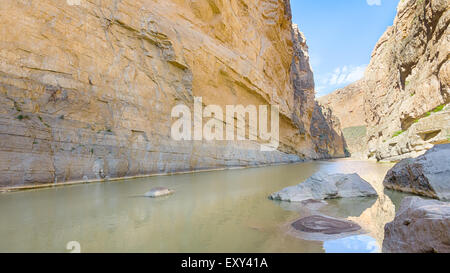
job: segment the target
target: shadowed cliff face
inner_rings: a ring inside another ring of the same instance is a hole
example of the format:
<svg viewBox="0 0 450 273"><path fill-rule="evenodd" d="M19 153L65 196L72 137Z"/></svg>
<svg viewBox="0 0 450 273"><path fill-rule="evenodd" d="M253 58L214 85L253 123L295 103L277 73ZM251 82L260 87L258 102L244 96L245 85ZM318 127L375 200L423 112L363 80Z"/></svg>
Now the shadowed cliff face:
<svg viewBox="0 0 450 273"><path fill-rule="evenodd" d="M347 156L345 150L346 145L342 135L340 122L334 114L332 108L321 108L318 104L315 98L315 88L314 77L310 62L308 47L306 43L306 39L295 24L293 26L292 38L294 43L294 54L291 69L291 78L293 83L294 95L294 102L295 106L292 120L306 139L311 139L314 151L320 158L341 157Z"/></svg>
<svg viewBox="0 0 450 273"><path fill-rule="evenodd" d="M418 156L435 145L450 142L450 110L448 104L450 100L450 43L449 39L450 33L450 0L405 0L399 2L398 11L393 26L388 28L377 44L373 52L371 61L362 80L320 100L333 108L343 123L348 125L353 113L364 112L365 122L361 124L352 124L352 126L368 126L367 135L360 140L367 138L368 146L354 146L369 157L381 160L398 160L408 157ZM347 96L349 102L344 105L340 102ZM362 123L356 119L351 122Z"/></svg>
<svg viewBox="0 0 450 273"><path fill-rule="evenodd" d="M367 129L366 116L364 106L364 81L360 80L334 92L318 99L318 101L322 108L331 110L341 124L343 137L347 146L347 150L351 157L364 159L367 158Z"/></svg>
<svg viewBox="0 0 450 273"><path fill-rule="evenodd" d="M309 66L307 51L298 52L307 45L295 39L297 33L292 27L289 1L283 0L237 1L195 0L77 1L21 1L5 0L0 7L0 21L2 38L0 42L0 186L19 186L51 182L58 183L76 180L96 179L236 166L245 166L298 161L303 159L329 157L328 147L334 147L334 142L321 147L316 135L311 133L311 122L314 117L314 85L312 76L305 79L302 71ZM201 97L206 105L280 105L280 149L275 152L261 152L259 143L250 141L181 142L173 141L170 136L172 108L181 103L193 108L194 97Z"/></svg>

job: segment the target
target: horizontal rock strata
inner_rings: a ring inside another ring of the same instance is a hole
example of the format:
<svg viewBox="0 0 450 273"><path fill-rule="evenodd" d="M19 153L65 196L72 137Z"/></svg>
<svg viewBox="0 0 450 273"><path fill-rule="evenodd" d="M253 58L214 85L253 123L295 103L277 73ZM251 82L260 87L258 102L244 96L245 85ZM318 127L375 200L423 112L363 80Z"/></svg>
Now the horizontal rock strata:
<svg viewBox="0 0 450 273"><path fill-rule="evenodd" d="M404 0L399 2L397 13L393 26L389 27L378 42L373 51L371 60L363 79L320 99L321 104L332 109L340 120L344 129L344 135L351 154L361 157L387 161L397 161L405 158L419 156L436 144L450 143L450 39L450 0ZM352 134L357 130L362 130L363 125L368 128L365 134Z"/></svg>
<svg viewBox="0 0 450 273"><path fill-rule="evenodd" d="M165 1L147 0L125 1L19 1L5 0L0 6L2 33L0 46L0 187L12 187L82 180L101 179L158 173L294 162L312 158L321 158L343 154L342 142L333 132L319 112L314 111L314 85L305 40L292 25L289 0L235 0ZM202 97L204 105L280 105L280 148L274 152L260 152L260 142L251 141L181 142L173 141L170 135L172 122L171 111L174 106L184 104L193 109L194 97ZM322 129L318 132L312 130L317 127ZM313 118L321 121L314 124Z"/></svg>

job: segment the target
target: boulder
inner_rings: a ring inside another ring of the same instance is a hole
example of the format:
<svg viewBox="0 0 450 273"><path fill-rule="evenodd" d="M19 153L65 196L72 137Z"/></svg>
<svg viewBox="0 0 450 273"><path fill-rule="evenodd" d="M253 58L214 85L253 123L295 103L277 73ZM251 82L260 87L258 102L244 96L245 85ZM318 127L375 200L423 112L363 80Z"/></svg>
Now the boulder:
<svg viewBox="0 0 450 273"><path fill-rule="evenodd" d="M275 193L270 196L271 199L276 200L294 202L300 202L312 199L313 200L321 200L339 198L360 197L377 196L377 192L368 182L364 180L357 174L333 174L317 173L302 183L296 186L286 188L279 192Z"/></svg>
<svg viewBox="0 0 450 273"><path fill-rule="evenodd" d="M145 194L145 197L149 197L153 198L165 196L170 195L174 193L174 190L169 189L161 187L157 187L159 188L154 188Z"/></svg>
<svg viewBox="0 0 450 273"><path fill-rule="evenodd" d="M420 195L441 200L450 200L450 144L443 144L435 146L420 157L413 159L404 159L392 168L387 174L383 183L386 188Z"/></svg>
<svg viewBox="0 0 450 273"><path fill-rule="evenodd" d="M383 252L396 253L450 253L450 204L448 203L435 200L427 200L417 197L407 197L402 202L399 210L393 222L389 223L385 226L385 238L383 244Z"/></svg>

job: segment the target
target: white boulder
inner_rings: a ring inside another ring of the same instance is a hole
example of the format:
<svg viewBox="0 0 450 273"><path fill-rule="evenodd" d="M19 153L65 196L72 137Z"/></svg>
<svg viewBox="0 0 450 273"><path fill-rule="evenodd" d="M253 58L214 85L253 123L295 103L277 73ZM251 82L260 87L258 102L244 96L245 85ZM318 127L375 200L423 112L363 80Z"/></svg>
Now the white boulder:
<svg viewBox="0 0 450 273"><path fill-rule="evenodd" d="M364 180L357 174L333 174L317 173L302 183L296 186L286 188L279 192L275 193L270 196L271 199L276 200L294 202L300 202L308 200L321 200L339 198L362 197L376 196L378 195L376 191L368 182Z"/></svg>

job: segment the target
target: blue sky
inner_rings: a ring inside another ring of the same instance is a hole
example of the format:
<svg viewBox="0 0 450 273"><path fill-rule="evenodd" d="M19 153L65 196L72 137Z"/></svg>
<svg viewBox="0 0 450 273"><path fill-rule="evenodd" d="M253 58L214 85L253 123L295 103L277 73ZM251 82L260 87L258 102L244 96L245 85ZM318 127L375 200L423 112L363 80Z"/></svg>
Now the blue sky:
<svg viewBox="0 0 450 273"><path fill-rule="evenodd" d="M317 96L322 96L347 85L361 78L365 69L369 63L372 51L377 42L388 26L392 26L399 0L291 0L294 23L298 24L301 30L305 35L309 46L311 62L315 76Z"/></svg>

